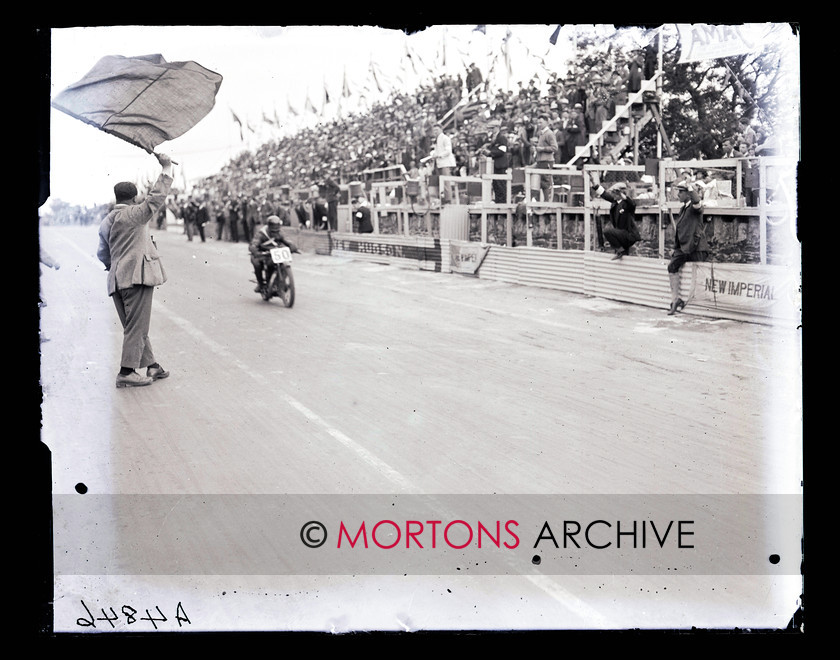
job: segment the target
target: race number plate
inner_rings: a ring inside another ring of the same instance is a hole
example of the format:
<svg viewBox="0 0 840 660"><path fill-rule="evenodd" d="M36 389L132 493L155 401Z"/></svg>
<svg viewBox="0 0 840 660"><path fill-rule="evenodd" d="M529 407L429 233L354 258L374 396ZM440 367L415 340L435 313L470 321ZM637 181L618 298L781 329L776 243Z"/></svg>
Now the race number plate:
<svg viewBox="0 0 840 660"><path fill-rule="evenodd" d="M273 248L270 251L271 258L274 263L287 263L292 261L292 254L290 248L283 246L285 247Z"/></svg>

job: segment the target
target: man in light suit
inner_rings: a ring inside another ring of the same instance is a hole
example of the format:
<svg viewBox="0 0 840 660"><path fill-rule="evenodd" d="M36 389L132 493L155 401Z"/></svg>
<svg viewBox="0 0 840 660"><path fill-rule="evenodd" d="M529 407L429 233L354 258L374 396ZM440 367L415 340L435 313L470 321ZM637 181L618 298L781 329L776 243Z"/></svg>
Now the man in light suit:
<svg viewBox="0 0 840 660"><path fill-rule="evenodd" d="M100 225L98 257L106 267L108 292L113 300L124 331L120 371L116 380L116 388L150 385L155 380L168 377L169 373L156 362L148 336L154 288L166 282L166 276L155 245L149 232L149 223L164 205L173 181L171 159L165 154L155 154L162 168L160 176L144 200L137 202L137 187L131 182L117 183L114 188L116 205ZM146 375L136 372L146 367Z"/></svg>
<svg viewBox="0 0 840 660"><path fill-rule="evenodd" d="M453 151L451 138L443 132L443 128L439 124L435 124L433 128L434 140L434 147L430 155L434 159L435 165L435 173L440 176L450 176L457 163L455 155ZM449 189L444 187L444 199L449 202L450 196Z"/></svg>

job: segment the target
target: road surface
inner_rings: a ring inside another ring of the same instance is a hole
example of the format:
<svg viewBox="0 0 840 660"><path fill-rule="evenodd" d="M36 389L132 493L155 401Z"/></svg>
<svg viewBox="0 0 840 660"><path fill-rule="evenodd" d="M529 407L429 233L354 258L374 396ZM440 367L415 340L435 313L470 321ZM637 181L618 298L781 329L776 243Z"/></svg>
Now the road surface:
<svg viewBox="0 0 840 660"><path fill-rule="evenodd" d="M42 322L43 440L51 450L56 521L56 630L184 630L350 630L785 627L800 604L801 576L761 570L719 576L697 571L610 571L511 571L469 575L439 568L439 575L339 567L330 575L321 565L305 573L298 535L280 566L266 556L276 539L269 530L265 544L244 537L270 521L256 514L249 523L242 507L286 503L292 521L348 503L344 516L381 520L371 513L388 498L434 497L456 516L464 495L507 504L511 495L531 516L553 495L580 504L601 497L619 509L636 497L653 497L656 515L675 518L670 499L801 494L801 351L799 330L692 316L567 293L313 254L295 255L296 303L290 310L256 295L245 243L190 242L177 230L154 232L169 279L156 291L151 336L156 355L172 376L145 388L115 389L121 331L96 254L97 228L42 228L41 244L61 265L60 271L44 268ZM126 574L114 569L63 568L63 557L77 554L89 563L97 543L102 557L119 553L190 557L184 563ZM181 509L196 496L213 496L211 514L225 519L221 526L200 522L164 532L160 509ZM133 620L125 606L143 611L153 605L169 615L166 623ZM787 562L800 539L800 519L784 526ZM147 519L118 516L126 500L148 508ZM738 540L714 538L715 551L739 553ZM79 502L95 502L96 520L74 511ZM521 550L532 558L532 536L520 527ZM238 502L228 515L220 502Z"/></svg>

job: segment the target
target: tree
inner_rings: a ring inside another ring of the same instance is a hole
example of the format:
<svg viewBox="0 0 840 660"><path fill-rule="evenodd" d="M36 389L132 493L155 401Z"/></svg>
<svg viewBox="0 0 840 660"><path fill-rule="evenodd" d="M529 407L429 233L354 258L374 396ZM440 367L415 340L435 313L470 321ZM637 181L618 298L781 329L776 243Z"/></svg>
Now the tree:
<svg viewBox="0 0 840 660"><path fill-rule="evenodd" d="M734 137L738 131L738 123L743 118L771 133L777 132L795 118L789 112L791 102L797 104L798 92L782 40L766 39L761 50L751 54L679 64L680 44L672 37L663 48L663 122L679 159L688 159L697 157L718 158L723 140ZM781 37L781 25L771 33Z"/></svg>
<svg viewBox="0 0 840 660"><path fill-rule="evenodd" d="M745 118L768 133L779 133L789 128L798 129L798 73L794 68L798 59L790 56L785 32L790 26L779 24L772 27L762 42L762 49L753 53L718 59L679 63L681 48L677 33L667 25L616 29L613 33L595 35L583 30L577 40L577 53L569 68L580 72L609 71L614 63L642 44L655 43L657 36L662 35L662 85L661 112L665 129L678 159L718 158L723 140L737 134L739 120ZM639 150L642 156L655 156L658 130L651 121L641 132Z"/></svg>

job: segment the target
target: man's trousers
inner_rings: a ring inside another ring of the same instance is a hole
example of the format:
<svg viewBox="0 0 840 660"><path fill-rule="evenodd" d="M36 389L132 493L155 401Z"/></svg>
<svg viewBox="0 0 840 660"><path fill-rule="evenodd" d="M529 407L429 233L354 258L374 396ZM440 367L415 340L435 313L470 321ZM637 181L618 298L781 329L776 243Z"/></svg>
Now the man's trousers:
<svg viewBox="0 0 840 660"><path fill-rule="evenodd" d="M141 285L136 285L130 288L117 290L112 296L118 315L124 330L122 352L120 366L134 369L143 368L155 363L152 347L148 336L150 325L154 287Z"/></svg>

